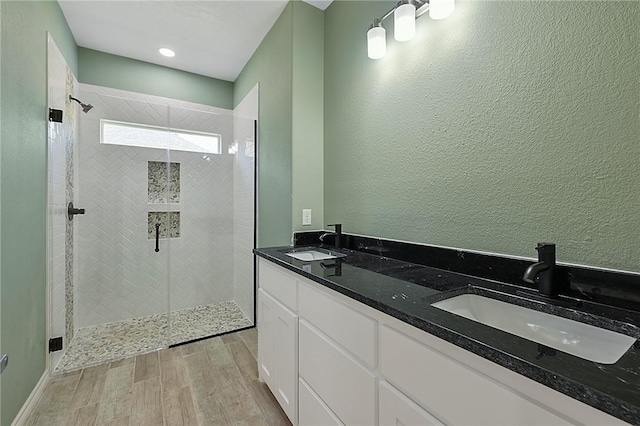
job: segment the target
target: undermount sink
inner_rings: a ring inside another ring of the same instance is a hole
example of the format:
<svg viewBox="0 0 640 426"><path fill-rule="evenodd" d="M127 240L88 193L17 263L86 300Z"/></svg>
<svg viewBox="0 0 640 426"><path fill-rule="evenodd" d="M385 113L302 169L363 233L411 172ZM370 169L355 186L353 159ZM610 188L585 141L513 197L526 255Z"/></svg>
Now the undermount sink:
<svg viewBox="0 0 640 426"><path fill-rule="evenodd" d="M435 307L486 325L552 348L584 359L602 364L615 364L635 342L635 338L609 330L531 309L474 294L463 294L431 304Z"/></svg>
<svg viewBox="0 0 640 426"><path fill-rule="evenodd" d="M309 261L324 260L333 259L341 257L345 257L345 255L340 253L330 251L321 249L307 249L298 251L299 250L292 251L285 253L286 255L302 261Z"/></svg>

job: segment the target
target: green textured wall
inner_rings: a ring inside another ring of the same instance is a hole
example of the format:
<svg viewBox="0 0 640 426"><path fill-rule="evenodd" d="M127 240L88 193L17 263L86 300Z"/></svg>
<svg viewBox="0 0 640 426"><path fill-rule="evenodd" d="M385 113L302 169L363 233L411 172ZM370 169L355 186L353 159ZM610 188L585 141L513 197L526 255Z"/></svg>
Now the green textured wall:
<svg viewBox="0 0 640 426"><path fill-rule="evenodd" d="M0 152L1 257L0 294L1 313L0 350L10 355L9 366L2 375L2 416L0 424L9 426L45 370L46 310L46 167L47 155L46 132L46 31L50 32L73 70L77 70L76 45L57 3L52 1L1 1L1 12L0 131Z"/></svg>
<svg viewBox="0 0 640 426"><path fill-rule="evenodd" d="M292 177L291 173L292 161L292 118L291 114L292 102L292 4L289 3L234 83L234 105L237 105L256 84L260 83L259 100L259 146L258 171L259 185L258 246L273 246L290 244L292 221L291 215Z"/></svg>
<svg viewBox="0 0 640 426"><path fill-rule="evenodd" d="M79 71L78 80L84 83L166 97L229 109L233 109L233 83L141 61L80 47L78 51L78 67Z"/></svg>
<svg viewBox="0 0 640 426"><path fill-rule="evenodd" d="M388 55L377 62L366 58L366 29L373 19L389 9L395 2L339 2L334 2L325 12L325 220L343 222L345 231L454 247L535 257L534 245L539 241L556 241L560 261L640 271L640 166L640 2L487 2L457 1L455 15L443 21L431 21L426 15L418 20L416 38L403 44L393 41L391 28L387 28Z"/></svg>
<svg viewBox="0 0 640 426"><path fill-rule="evenodd" d="M293 1L292 89L292 222L293 230L324 229L323 184L323 116L324 84L323 53L324 45L324 15L323 11L300 1ZM305 207L312 209L312 222L310 226L302 226L302 211Z"/></svg>

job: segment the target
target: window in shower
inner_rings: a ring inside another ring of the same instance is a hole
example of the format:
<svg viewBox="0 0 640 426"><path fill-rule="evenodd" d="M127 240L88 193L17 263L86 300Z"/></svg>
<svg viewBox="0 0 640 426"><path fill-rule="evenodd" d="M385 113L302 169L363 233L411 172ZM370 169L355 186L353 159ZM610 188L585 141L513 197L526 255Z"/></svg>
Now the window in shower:
<svg viewBox="0 0 640 426"><path fill-rule="evenodd" d="M220 154L222 138L220 134L190 131L186 130L107 120L100 120L101 128L101 143L106 144L130 146L137 147L167 149L182 151L215 154Z"/></svg>

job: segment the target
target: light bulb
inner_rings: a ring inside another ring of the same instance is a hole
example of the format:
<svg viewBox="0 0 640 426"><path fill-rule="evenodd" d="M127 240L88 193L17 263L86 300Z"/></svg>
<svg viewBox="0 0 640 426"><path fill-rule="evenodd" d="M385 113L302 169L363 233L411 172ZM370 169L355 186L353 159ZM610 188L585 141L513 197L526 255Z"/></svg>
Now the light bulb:
<svg viewBox="0 0 640 426"><path fill-rule="evenodd" d="M430 18L435 20L447 18L449 16L454 12L455 8L455 0L429 0L429 14Z"/></svg>
<svg viewBox="0 0 640 426"><path fill-rule="evenodd" d="M415 14L416 10L414 5L410 3L406 3L396 7L394 14L394 38L398 41L407 41L413 38L415 34Z"/></svg>
<svg viewBox="0 0 640 426"><path fill-rule="evenodd" d="M371 59L379 59L385 56L386 52L386 32L384 28L378 22L374 22L374 23L368 31L367 34L367 41L368 57Z"/></svg>
<svg viewBox="0 0 640 426"><path fill-rule="evenodd" d="M175 56L175 52L172 50L168 48L159 48L158 50L161 55L168 57L173 57Z"/></svg>

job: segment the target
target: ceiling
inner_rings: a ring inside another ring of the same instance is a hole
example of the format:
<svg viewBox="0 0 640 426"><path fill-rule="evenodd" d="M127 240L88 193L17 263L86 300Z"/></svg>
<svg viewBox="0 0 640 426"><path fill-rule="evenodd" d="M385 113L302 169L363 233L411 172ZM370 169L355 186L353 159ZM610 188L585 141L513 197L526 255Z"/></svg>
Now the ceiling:
<svg viewBox="0 0 640 426"><path fill-rule="evenodd" d="M170 1L60 0L59 3L76 41L79 46L152 63L229 81L235 80L287 4L289 0L205 0L197 1L175 0ZM305 0L310 4L324 10L333 0ZM176 52L176 57L168 58L157 53L159 47L168 47Z"/></svg>

